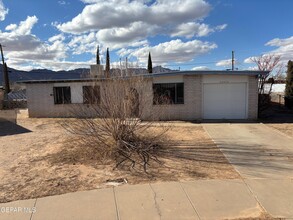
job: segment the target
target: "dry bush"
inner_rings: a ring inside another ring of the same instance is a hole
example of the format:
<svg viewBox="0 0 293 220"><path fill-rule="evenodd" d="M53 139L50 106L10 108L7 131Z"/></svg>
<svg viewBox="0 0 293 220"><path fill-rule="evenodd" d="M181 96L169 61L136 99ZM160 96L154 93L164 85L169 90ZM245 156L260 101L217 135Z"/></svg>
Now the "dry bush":
<svg viewBox="0 0 293 220"><path fill-rule="evenodd" d="M92 83L92 88L97 88L97 90L91 92L89 100L85 100L87 104L76 105L71 109L75 118L66 120L62 125L69 132L77 137L81 146L85 145L94 147L99 155L100 162L105 162L111 160L115 162L115 167L125 167L142 169L146 172L150 162L154 161L159 163L158 154L164 140L164 135L169 128L157 122L161 114L166 114L166 112L153 112L152 103L153 102L152 95L151 82L149 78L144 78L140 76L130 76L128 77L115 77L97 81ZM157 126L162 127L161 131L155 134L148 130L155 122Z"/></svg>

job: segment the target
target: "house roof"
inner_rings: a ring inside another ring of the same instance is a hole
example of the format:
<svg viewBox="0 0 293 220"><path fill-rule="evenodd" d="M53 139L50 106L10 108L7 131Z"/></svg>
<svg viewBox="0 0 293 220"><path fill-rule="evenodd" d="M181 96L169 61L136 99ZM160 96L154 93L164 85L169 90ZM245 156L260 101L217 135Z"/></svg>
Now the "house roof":
<svg viewBox="0 0 293 220"><path fill-rule="evenodd" d="M160 77L167 76L188 75L237 75L241 76L242 75L255 76L259 76L269 74L269 71L251 71L247 70L239 71L231 71L225 70L227 71L219 70L193 70L189 71L176 71L160 73L147 74L139 75L137 76L150 77ZM31 84L42 83L52 83L73 82L90 82L98 80L105 80L105 78L81 78L79 79L60 79L40 80L19 81L17 82L20 83Z"/></svg>
<svg viewBox="0 0 293 220"><path fill-rule="evenodd" d="M151 74L156 77L163 76L184 75L249 75L254 76L265 75L269 73L269 71L257 71L243 70L239 71L219 70L190 70L186 71L176 71L161 73L157 73Z"/></svg>
<svg viewBox="0 0 293 220"><path fill-rule="evenodd" d="M53 83L59 83L76 82L92 82L98 80L104 80L100 78L81 78L79 79L57 79L41 80L36 80L22 81L18 81L17 83L32 84L36 84Z"/></svg>
<svg viewBox="0 0 293 220"><path fill-rule="evenodd" d="M26 92L25 90L19 90L17 91L12 91L9 93L7 95L8 100L25 100L27 99Z"/></svg>

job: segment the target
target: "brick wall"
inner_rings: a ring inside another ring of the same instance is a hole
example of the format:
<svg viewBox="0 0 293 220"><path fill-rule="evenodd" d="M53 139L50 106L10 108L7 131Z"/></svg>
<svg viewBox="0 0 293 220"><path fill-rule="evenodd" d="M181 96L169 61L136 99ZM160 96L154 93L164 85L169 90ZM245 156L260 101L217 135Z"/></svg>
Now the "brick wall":
<svg viewBox="0 0 293 220"><path fill-rule="evenodd" d="M258 117L258 79L254 76L249 76L248 83L248 119L257 119Z"/></svg>
<svg viewBox="0 0 293 220"><path fill-rule="evenodd" d="M184 104L164 105L153 105L152 85L152 81L149 80L147 89L146 94L148 94L148 101L145 110L145 115L144 119L163 120L193 120L201 118L201 109L202 109L201 105L202 101L201 102L202 97L201 92L201 78L200 74L195 76L183 76L184 88Z"/></svg>

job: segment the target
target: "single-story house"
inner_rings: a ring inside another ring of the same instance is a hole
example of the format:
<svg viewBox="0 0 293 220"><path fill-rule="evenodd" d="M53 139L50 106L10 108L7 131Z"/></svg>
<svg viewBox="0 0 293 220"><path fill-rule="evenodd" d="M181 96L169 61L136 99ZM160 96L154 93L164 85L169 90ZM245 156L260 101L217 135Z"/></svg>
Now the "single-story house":
<svg viewBox="0 0 293 220"><path fill-rule="evenodd" d="M268 72L256 71L177 71L175 72L161 73L145 75L146 79L147 87L145 94L151 94L153 98L160 93L168 94L168 96L171 101L167 106L169 111L168 117L161 117L160 120L190 120L213 119L257 119L258 115L258 77L263 74L268 74ZM98 84L104 83L105 79L91 78L85 78L83 79L54 80L24 81L26 88L29 117L70 117L70 106L74 104L85 105L85 91L94 81ZM147 109L152 110L166 108L166 104L161 105L151 100Z"/></svg>

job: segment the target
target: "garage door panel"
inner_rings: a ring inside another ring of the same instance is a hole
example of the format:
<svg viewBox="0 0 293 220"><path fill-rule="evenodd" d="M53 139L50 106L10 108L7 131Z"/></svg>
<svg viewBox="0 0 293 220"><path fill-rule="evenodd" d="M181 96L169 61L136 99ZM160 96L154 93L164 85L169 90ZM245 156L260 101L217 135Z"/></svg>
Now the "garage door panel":
<svg viewBox="0 0 293 220"><path fill-rule="evenodd" d="M203 109L204 119L246 119L246 106L247 100L246 95L247 87L247 83L207 83L203 85Z"/></svg>

